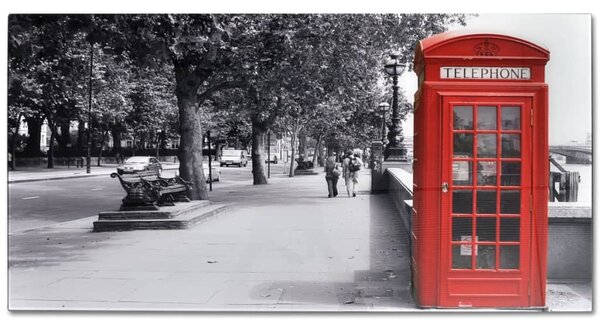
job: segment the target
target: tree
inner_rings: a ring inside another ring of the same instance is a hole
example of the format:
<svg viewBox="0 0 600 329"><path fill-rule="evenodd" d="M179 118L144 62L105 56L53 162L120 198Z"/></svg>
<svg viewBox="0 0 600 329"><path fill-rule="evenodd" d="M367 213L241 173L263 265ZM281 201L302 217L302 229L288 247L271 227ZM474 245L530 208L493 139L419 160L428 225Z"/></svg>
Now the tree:
<svg viewBox="0 0 600 329"><path fill-rule="evenodd" d="M341 132L350 134L347 143L359 144L358 139L364 140L375 133L373 128L366 126L372 120L364 120L381 100L382 65L387 53L394 49L401 52L405 61L411 61L417 40L442 31L448 23L464 22L463 15L271 15L257 23L253 23L255 34L252 44L258 48L247 65L256 73L248 79L250 85L248 92L255 101L251 118L253 125L253 149L262 150L260 137L279 116L281 125L288 128L294 142L301 129L313 130L308 126L318 120L312 120L322 115L321 110L326 109L349 121ZM265 178L256 175L265 175L261 169L254 169L255 184L266 182ZM252 155L260 160L253 164L261 166L263 161L257 152ZM338 104L338 109L332 110L331 104ZM326 128L334 128L334 123Z"/></svg>
<svg viewBox="0 0 600 329"><path fill-rule="evenodd" d="M232 82L229 76L215 74L226 70L228 62L228 53L230 48L228 44L229 36L230 17L223 15L205 15L123 15L117 17L119 30L122 35L123 47L140 65L155 68L169 63L173 69L179 118L180 149L179 147L180 175L194 184L190 197L194 199L208 199L208 193L202 168L202 147L204 132L199 108L214 92L231 87Z"/></svg>
<svg viewBox="0 0 600 329"><path fill-rule="evenodd" d="M67 18L62 16L44 15L11 15L11 41L9 45L11 52L10 64L13 85L12 86L14 105L27 103L26 119L30 128L30 139L28 143L29 154L36 156L39 151L39 129L45 120L51 130L50 147L48 154L48 167L53 168L54 140L61 140L61 135L68 135L68 128L60 132L59 127L68 127L71 119L76 116L77 111L76 107L80 96L82 60L73 49L78 49L77 44L82 41L81 36L75 31L63 27ZM16 99L30 98L21 102Z"/></svg>

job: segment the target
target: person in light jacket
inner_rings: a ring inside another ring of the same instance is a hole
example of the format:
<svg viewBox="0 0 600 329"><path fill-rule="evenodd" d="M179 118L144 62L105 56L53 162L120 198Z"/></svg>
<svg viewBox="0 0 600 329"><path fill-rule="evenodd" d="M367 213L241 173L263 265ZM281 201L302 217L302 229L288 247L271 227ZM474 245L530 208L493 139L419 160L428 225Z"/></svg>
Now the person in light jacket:
<svg viewBox="0 0 600 329"><path fill-rule="evenodd" d="M346 157L343 161L343 176L345 181L347 193L348 193L348 197L356 197L356 192L358 181L358 174L360 169L356 170L352 170L352 164L353 162L357 164L358 168L362 167L362 162L360 158L360 154L351 152L353 151L348 151Z"/></svg>

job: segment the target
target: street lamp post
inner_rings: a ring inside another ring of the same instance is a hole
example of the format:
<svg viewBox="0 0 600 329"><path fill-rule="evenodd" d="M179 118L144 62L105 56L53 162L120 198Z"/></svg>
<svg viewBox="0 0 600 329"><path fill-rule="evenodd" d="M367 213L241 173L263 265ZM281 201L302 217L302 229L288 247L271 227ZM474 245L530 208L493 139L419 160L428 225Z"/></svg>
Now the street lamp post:
<svg viewBox="0 0 600 329"><path fill-rule="evenodd" d="M90 41L90 56L89 79L89 90L88 97L89 95L88 114L88 119L87 146L86 169L86 173L91 173L91 157L92 139L91 141L92 117L91 109L92 107L92 85L93 63L93 49L94 45L92 41Z"/></svg>
<svg viewBox="0 0 600 329"><path fill-rule="evenodd" d="M385 117L386 119L386 114L390 106L387 102L383 102L378 105L378 107L382 120L381 135L381 139L382 145L386 145L385 144L386 122Z"/></svg>
<svg viewBox="0 0 600 329"><path fill-rule="evenodd" d="M388 136L389 142L384 152L385 160L406 160L406 150L402 145L403 138L398 107L398 78L403 72L405 68L405 63L402 63L398 58L398 54L391 54L390 59L385 62L385 70L388 75L392 76L393 80L392 122Z"/></svg>

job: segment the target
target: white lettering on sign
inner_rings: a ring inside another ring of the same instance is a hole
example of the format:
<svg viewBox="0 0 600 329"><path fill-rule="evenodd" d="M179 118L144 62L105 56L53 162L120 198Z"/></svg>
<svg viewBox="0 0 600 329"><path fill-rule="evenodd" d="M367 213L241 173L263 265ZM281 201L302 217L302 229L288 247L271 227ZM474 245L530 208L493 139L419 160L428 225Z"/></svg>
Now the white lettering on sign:
<svg viewBox="0 0 600 329"><path fill-rule="evenodd" d="M526 67L440 67L440 79L484 79L507 80L531 80L531 73L530 68Z"/></svg>

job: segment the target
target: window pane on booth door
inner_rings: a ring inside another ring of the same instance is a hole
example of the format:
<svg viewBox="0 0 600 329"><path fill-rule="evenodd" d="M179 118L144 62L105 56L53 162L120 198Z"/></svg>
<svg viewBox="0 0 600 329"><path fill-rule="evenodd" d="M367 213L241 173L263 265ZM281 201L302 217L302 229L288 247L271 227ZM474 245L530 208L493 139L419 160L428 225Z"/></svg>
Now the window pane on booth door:
<svg viewBox="0 0 600 329"><path fill-rule="evenodd" d="M496 241L496 217L489 217L491 218L485 217L487 218L477 218L476 223L476 231L477 241L485 241L492 242Z"/></svg>
<svg viewBox="0 0 600 329"><path fill-rule="evenodd" d="M520 186L521 178L521 162L502 162L501 169L501 186Z"/></svg>
<svg viewBox="0 0 600 329"><path fill-rule="evenodd" d="M520 201L521 192L517 190L510 190L508 191L501 191L500 206L500 212L504 214L520 214L521 199Z"/></svg>
<svg viewBox="0 0 600 329"><path fill-rule="evenodd" d="M520 218L500 218L500 242L516 242L520 241Z"/></svg>
<svg viewBox="0 0 600 329"><path fill-rule="evenodd" d="M520 253L520 246L516 245L505 245L500 247L500 269L519 269Z"/></svg>
<svg viewBox="0 0 600 329"><path fill-rule="evenodd" d="M472 218L464 218L456 217L452 219L452 241L463 241L465 236L472 237Z"/></svg>
<svg viewBox="0 0 600 329"><path fill-rule="evenodd" d="M501 130L521 130L521 121L520 106L501 106Z"/></svg>
<svg viewBox="0 0 600 329"><path fill-rule="evenodd" d="M456 214L471 214L473 211L473 194L471 190L456 190L452 192L452 212Z"/></svg>
<svg viewBox="0 0 600 329"><path fill-rule="evenodd" d="M489 191L483 190L479 190L477 193L477 214L495 214L497 209L496 204L497 193L496 190Z"/></svg>
<svg viewBox="0 0 600 329"><path fill-rule="evenodd" d="M452 167L452 171L453 185L462 186L469 186L473 184L472 171L472 163L468 161L454 161Z"/></svg>
<svg viewBox="0 0 600 329"><path fill-rule="evenodd" d="M473 130L473 106L453 106L453 116L454 130Z"/></svg>
<svg viewBox="0 0 600 329"><path fill-rule="evenodd" d="M496 161L477 161L477 186L496 186Z"/></svg>
<svg viewBox="0 0 600 329"><path fill-rule="evenodd" d="M497 124L497 110L496 106L478 106L477 117L477 129L482 130L496 130Z"/></svg>
<svg viewBox="0 0 600 329"><path fill-rule="evenodd" d="M469 158L473 157L473 134L463 133L455 133L453 143L453 156L456 158Z"/></svg>
<svg viewBox="0 0 600 329"><path fill-rule="evenodd" d="M502 134L502 158L519 158L521 155L521 149L520 134Z"/></svg>
<svg viewBox="0 0 600 329"><path fill-rule="evenodd" d="M477 245L477 257L476 261L478 269L495 269L496 265L496 245Z"/></svg>
<svg viewBox="0 0 600 329"><path fill-rule="evenodd" d="M471 269L472 267L471 263L472 251L472 244L462 244L458 245L452 245L452 269Z"/></svg>
<svg viewBox="0 0 600 329"><path fill-rule="evenodd" d="M484 158L495 158L497 154L497 147L496 134L477 134L477 157Z"/></svg>

